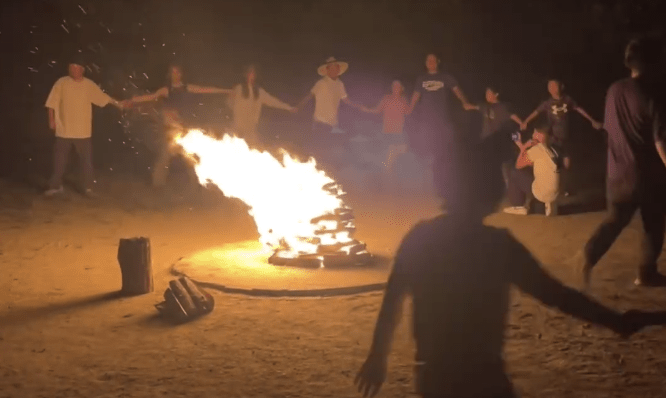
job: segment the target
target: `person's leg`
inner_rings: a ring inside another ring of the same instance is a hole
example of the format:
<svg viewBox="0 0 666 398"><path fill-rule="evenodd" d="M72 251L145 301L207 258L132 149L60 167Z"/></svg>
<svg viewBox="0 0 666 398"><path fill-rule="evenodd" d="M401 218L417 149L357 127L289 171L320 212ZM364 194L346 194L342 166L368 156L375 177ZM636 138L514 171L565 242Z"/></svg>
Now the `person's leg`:
<svg viewBox="0 0 666 398"><path fill-rule="evenodd" d="M66 166L71 145L71 139L56 137L54 145L53 164L53 171L49 183L49 190L57 190L62 188L62 181Z"/></svg>
<svg viewBox="0 0 666 398"><path fill-rule="evenodd" d="M170 145L166 142L161 142L158 147L155 160L152 167L152 183L154 187L161 187L165 185L169 170L168 168L172 157Z"/></svg>
<svg viewBox="0 0 666 398"><path fill-rule="evenodd" d="M86 192L92 189L94 182L94 173L92 159L92 145L91 138L84 139L77 139L73 140L73 144L81 162L83 179L83 190Z"/></svg>
<svg viewBox="0 0 666 398"><path fill-rule="evenodd" d="M666 224L666 217L663 200L664 195L660 195L656 193L645 194L640 206L640 210L644 232L642 239L642 256L639 271L639 281L649 282L649 279L653 279L658 274L657 267L657 261L662 251L664 240Z"/></svg>
<svg viewBox="0 0 666 398"><path fill-rule="evenodd" d="M511 205L515 207L524 206L528 196L529 196L534 178L530 169L513 169L510 173L509 180L508 195Z"/></svg>
<svg viewBox="0 0 666 398"><path fill-rule="evenodd" d="M638 207L637 203L631 201L627 202L611 203L608 216L606 218L587 242L584 249L583 277L585 286L589 285L589 281L592 269L610 248L622 231L629 223Z"/></svg>

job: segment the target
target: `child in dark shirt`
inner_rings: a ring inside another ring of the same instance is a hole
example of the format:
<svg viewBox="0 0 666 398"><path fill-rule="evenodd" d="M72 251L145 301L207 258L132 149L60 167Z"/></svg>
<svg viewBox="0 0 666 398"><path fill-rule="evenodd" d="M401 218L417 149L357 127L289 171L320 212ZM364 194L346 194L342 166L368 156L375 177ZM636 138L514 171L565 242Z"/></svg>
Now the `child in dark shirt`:
<svg viewBox="0 0 666 398"><path fill-rule="evenodd" d="M596 130L603 128L603 124L595 120L568 95L564 93L564 84L558 80L552 79L548 81L548 90L551 97L540 104L538 108L531 114L527 117L521 127L522 130L526 130L529 123L542 113L546 114L553 138L553 145L563 157L563 164L567 170L570 165L570 159L568 153L570 114L572 111L576 111L589 121Z"/></svg>
<svg viewBox="0 0 666 398"><path fill-rule="evenodd" d="M513 387L505 372L503 357L504 330L509 303L509 292L512 284L548 305L579 318L608 328L626 337L647 324L641 312L631 312L623 315L596 302L579 292L567 287L546 273L523 245L507 230L483 225L483 218L492 212L502 197L504 188L498 161L492 165L493 147L470 150L448 150L446 159L437 160L435 166L437 189L446 202L447 213L419 224L410 231L400 245L379 314L370 352L355 381L364 396L375 396L386 378L387 364L393 333L398 323L403 300L409 293L413 298L413 330L416 343L416 388L422 397L489 398L514 397Z"/></svg>

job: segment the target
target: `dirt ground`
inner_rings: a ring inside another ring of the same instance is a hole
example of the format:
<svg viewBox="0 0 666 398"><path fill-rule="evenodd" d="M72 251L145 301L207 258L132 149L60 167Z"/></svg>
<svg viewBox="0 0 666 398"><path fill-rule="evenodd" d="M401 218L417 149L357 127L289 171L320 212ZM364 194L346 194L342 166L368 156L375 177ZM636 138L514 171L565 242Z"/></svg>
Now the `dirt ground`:
<svg viewBox="0 0 666 398"><path fill-rule="evenodd" d="M219 245L256 238L256 231L243 206L206 191L155 193L138 183L117 178L104 180L100 199L85 199L73 193L62 199L47 200L23 185L0 183L0 397L357 397L352 381L366 354L381 298L381 293L321 299L271 299L229 295L212 291L216 301L216 311L195 322L175 327L162 323L152 305L158 303L170 277L168 267L182 256ZM510 315L505 356L511 376L523 397L666 397L666 329L650 328L626 341L548 309L516 291ZM493 215L487 223L508 227L527 246L552 274L568 283L575 282L567 260L577 252L603 216L602 212L555 217ZM632 287L640 226L636 219L595 272L593 295L614 308L666 309L664 289L639 289ZM436 213L436 201L422 197L362 199L351 197L356 210L359 236L374 251L391 252L412 223ZM116 259L118 239L136 236L151 237L156 292L136 298L113 298L120 286L120 271ZM407 316L399 328L390 360L388 380L379 396L400 398L412 394L413 345Z"/></svg>

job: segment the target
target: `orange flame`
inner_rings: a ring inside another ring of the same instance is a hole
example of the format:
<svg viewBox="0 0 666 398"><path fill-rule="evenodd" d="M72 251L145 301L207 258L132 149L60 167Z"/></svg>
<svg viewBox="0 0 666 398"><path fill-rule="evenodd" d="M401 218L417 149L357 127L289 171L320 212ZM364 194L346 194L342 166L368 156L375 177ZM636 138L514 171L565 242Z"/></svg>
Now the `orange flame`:
<svg viewBox="0 0 666 398"><path fill-rule="evenodd" d="M333 236L325 235L313 240L317 231L328 227L325 220L313 225L310 220L323 215L333 214L336 209L345 207L341 199L323 188L326 184L334 182L324 171L317 169L315 160L300 162L284 150L281 150L282 159L278 160L269 153L251 149L243 139L225 134L221 140L206 135L202 130L190 130L186 135L177 137L175 141L195 162L195 170L201 184L215 184L226 196L239 199L249 206L249 214L253 216L259 233L261 243L273 249L286 249L280 256L287 257L295 257L301 254L316 254L319 245L329 245L353 241L348 232L337 233Z"/></svg>

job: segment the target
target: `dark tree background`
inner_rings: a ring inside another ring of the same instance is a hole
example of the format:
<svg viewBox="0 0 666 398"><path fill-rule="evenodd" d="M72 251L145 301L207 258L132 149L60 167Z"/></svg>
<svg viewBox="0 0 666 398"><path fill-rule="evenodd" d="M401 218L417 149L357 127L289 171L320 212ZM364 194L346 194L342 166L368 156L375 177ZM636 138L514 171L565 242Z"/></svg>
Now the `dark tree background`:
<svg viewBox="0 0 666 398"><path fill-rule="evenodd" d="M250 62L260 64L264 88L288 102L296 103L317 79L315 67L330 54L350 62L350 71L343 77L351 98L372 106L387 89L392 79L403 79L411 91L411 83L423 69L424 54L435 50L444 60L444 68L456 76L467 95L474 101L482 101L485 84L499 85L502 94L523 118L547 95L545 83L549 77L558 77L566 83L569 93L594 116L601 120L605 88L614 80L627 74L621 63L623 46L633 34L663 30L666 2L659 0L539 0L493 0L340 0L336 1L292 0L196 0L6 0L1 4L0 47L2 51L2 122L0 126L0 174L20 176L49 174L53 134L48 129L44 101L54 81L66 73L66 54L80 49L93 56L88 75L118 100L163 86L167 66L171 61L184 64L190 82L228 87L239 80L243 66ZM94 138L97 167L144 174L151 157L139 141L150 131L151 111L127 114L123 119L113 107L95 111ZM308 127L309 109L295 116L267 110L261 128L266 136L297 143ZM603 133L593 132L585 121L575 117L576 140L584 159L603 171ZM222 125L229 114L222 96L201 96L192 113L204 124ZM343 109L340 121L345 129L366 134L372 123L353 110ZM469 129L476 125L472 114L462 115Z"/></svg>

